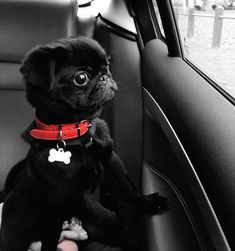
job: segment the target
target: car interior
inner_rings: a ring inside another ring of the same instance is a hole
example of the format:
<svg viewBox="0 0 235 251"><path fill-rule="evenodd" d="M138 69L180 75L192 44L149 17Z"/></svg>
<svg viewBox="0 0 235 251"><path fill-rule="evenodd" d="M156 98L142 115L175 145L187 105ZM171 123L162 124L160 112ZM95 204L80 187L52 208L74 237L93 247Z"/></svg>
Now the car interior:
<svg viewBox="0 0 235 251"><path fill-rule="evenodd" d="M157 0L165 34L165 40L160 36L157 20L152 16L153 2L146 0L140 1L110 0L107 8L94 15L77 15L80 9L88 7L79 4L76 0L55 0L51 1L41 0L1 0L0 5L0 148L0 189L2 191L7 174L12 166L25 156L29 147L22 139L20 135L34 118L34 112L25 98L23 77L18 70L26 52L38 44L44 44L63 37L85 36L96 39L105 49L110 57L112 75L118 85L119 90L115 98L103 112L102 116L107 122L110 128L115 150L123 161L129 175L139 190L146 194L158 192L168 198L170 209L165 213L142 218L144 245L146 251L231 250L235 245L234 230L235 192L235 161L234 157L235 135L235 106L184 60L180 40L177 36L177 30L170 0Z"/></svg>

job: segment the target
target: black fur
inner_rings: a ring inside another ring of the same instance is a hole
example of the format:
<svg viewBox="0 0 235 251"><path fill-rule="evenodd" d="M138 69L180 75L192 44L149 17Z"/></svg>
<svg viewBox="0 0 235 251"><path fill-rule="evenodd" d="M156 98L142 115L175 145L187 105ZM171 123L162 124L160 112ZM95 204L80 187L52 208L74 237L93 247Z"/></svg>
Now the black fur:
<svg viewBox="0 0 235 251"><path fill-rule="evenodd" d="M89 240L93 240L121 246L124 250L139 250L137 232L135 228L135 221L140 214L150 213L157 213L167 208L166 199L156 194L145 196L137 193L128 177L121 161L114 151L108 128L105 122L98 118L104 105L112 99L117 89L116 85L109 71L108 62L104 49L95 41L84 37L78 38L62 39L51 43L45 46L39 46L28 53L22 64L21 71L26 81L26 93L29 103L36 108L36 116L46 124L74 123L85 119L92 121L92 126L88 133L80 139L67 141L67 148L72 154L71 163L67 165L60 162L48 162L48 154L50 149L55 147L55 141L36 140L29 135L29 131L35 127L34 121L25 132L23 136L26 141L30 143L31 147L25 159L18 163L10 172L6 181L2 223L0 239L0 251L26 251L32 241L42 240L42 251L55 251L61 231L63 221L75 216L82 220L85 228L88 232ZM74 83L75 74L83 70L89 77L89 82L83 86L79 86ZM108 194L109 200L105 200L107 205L111 205L108 210L96 200L94 195L99 187L103 198ZM85 143L92 136L93 144L87 148Z"/></svg>

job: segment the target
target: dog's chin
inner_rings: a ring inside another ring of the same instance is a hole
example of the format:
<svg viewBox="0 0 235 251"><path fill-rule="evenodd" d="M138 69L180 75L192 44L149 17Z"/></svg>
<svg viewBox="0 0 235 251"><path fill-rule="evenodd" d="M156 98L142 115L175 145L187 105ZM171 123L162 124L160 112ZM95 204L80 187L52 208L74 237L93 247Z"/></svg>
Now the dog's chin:
<svg viewBox="0 0 235 251"><path fill-rule="evenodd" d="M111 90L113 89L107 88L106 87L105 91L101 92L98 91L91 96L89 97L89 101L90 100L92 105L98 104L96 105L104 106L104 105L112 100L115 94L115 91Z"/></svg>
<svg viewBox="0 0 235 251"><path fill-rule="evenodd" d="M114 98L115 94L115 90L114 90L110 88L105 88L105 89L94 91L96 92L89 93L91 94L87 97L86 98L86 103L82 105L79 103L76 105L81 108L81 107L94 110L95 109L97 108L97 110L101 109L102 107L108 103Z"/></svg>
<svg viewBox="0 0 235 251"><path fill-rule="evenodd" d="M113 91L108 91L102 94L95 94L90 97L89 100L86 105L77 104L77 109L78 113L81 113L87 117L85 118L94 118L99 116L101 112L103 107L112 100L115 95L115 92Z"/></svg>

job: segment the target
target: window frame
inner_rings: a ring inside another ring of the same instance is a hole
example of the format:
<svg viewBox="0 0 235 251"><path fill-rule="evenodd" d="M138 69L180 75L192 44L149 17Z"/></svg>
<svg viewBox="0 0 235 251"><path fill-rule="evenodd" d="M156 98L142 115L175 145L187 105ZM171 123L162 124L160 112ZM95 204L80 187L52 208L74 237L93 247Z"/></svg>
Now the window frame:
<svg viewBox="0 0 235 251"><path fill-rule="evenodd" d="M154 6L153 1L155 0L152 0L147 2L148 4L149 9L150 13L153 23L157 37L163 41L165 44L166 42L165 31L163 27L162 27L164 31L164 34L162 33L159 22L158 21L157 15L156 15ZM158 8L158 4L157 1L155 1L157 5L157 9ZM160 15L160 10L159 13Z"/></svg>

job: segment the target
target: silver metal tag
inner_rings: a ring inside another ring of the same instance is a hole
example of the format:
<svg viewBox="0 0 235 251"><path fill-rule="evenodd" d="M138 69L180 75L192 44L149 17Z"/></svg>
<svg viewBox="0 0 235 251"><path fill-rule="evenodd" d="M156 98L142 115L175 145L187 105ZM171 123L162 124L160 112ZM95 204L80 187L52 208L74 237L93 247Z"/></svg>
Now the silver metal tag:
<svg viewBox="0 0 235 251"><path fill-rule="evenodd" d="M68 164L70 163L70 159L72 155L70 151L64 151L64 149L62 148L58 148L57 150L53 148L53 149L50 150L49 153L48 161L51 162L57 161L59 162L63 162L64 164Z"/></svg>

